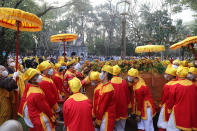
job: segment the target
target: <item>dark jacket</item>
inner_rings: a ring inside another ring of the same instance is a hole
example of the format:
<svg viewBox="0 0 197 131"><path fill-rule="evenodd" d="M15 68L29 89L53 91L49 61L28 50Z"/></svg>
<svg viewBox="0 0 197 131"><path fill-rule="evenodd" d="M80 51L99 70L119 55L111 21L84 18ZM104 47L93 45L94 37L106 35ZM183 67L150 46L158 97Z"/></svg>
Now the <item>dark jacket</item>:
<svg viewBox="0 0 197 131"><path fill-rule="evenodd" d="M3 88L9 91L11 91L18 88L16 81L11 77L6 77L4 78L0 78L0 88Z"/></svg>

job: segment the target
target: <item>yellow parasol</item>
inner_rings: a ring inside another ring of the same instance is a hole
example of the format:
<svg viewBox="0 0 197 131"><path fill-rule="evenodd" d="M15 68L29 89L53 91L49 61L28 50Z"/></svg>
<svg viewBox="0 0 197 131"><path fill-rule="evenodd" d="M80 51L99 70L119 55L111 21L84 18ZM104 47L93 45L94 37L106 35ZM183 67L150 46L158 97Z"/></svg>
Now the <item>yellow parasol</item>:
<svg viewBox="0 0 197 131"><path fill-rule="evenodd" d="M56 34L58 35L54 35L50 37L51 42L64 42L64 62L65 60L65 46L66 42L71 41L73 41L77 39L77 35L75 34Z"/></svg>
<svg viewBox="0 0 197 131"><path fill-rule="evenodd" d="M184 40L172 45L170 48L173 50L175 50L184 46L188 46L188 45L193 43L197 43L197 36L192 36L194 37L189 37Z"/></svg>
<svg viewBox="0 0 197 131"><path fill-rule="evenodd" d="M165 51L165 47L162 45L146 45L144 46L140 46L136 47L135 52L138 53L152 52L156 52Z"/></svg>
<svg viewBox="0 0 197 131"><path fill-rule="evenodd" d="M150 45L140 46L136 47L135 52L138 53L149 53L149 57L150 59L151 52L158 52L165 51L165 46L161 45L151 45L151 43L148 44ZM151 87L153 84L153 79L154 79L152 74L151 82L152 81L151 85L152 83ZM152 65L151 67L151 72L153 75Z"/></svg>
<svg viewBox="0 0 197 131"><path fill-rule="evenodd" d="M149 57L150 57L150 53L153 52L158 52L165 51L165 46L161 45L151 45L149 42L149 45L141 46L136 47L135 52L138 53L147 53L145 52L149 53Z"/></svg>
<svg viewBox="0 0 197 131"><path fill-rule="evenodd" d="M18 50L19 36L19 32L22 31L34 32L41 31L42 29L42 22L40 18L35 15L31 13L26 12L18 9L8 8L0 8L0 26L7 28L12 29L17 31L17 37L16 54L16 72L18 68Z"/></svg>
<svg viewBox="0 0 197 131"><path fill-rule="evenodd" d="M193 44L196 43L197 43L197 36L191 36L193 37L188 36L186 39L177 43L172 45L172 46L169 47L173 50L174 50L178 49L182 47L191 47L192 51L196 58L197 60L197 55L194 49L194 48Z"/></svg>

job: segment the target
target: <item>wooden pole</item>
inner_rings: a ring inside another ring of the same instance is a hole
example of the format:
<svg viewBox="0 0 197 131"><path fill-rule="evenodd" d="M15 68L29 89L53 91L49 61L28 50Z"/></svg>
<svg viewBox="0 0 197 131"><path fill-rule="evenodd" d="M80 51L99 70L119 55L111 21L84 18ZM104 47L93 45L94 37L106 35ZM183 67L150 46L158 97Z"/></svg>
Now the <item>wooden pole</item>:
<svg viewBox="0 0 197 131"><path fill-rule="evenodd" d="M17 38L16 51L16 73L18 69L18 57L19 43L19 34L20 30L19 30L21 22L19 21L17 21L16 25L17 23Z"/></svg>

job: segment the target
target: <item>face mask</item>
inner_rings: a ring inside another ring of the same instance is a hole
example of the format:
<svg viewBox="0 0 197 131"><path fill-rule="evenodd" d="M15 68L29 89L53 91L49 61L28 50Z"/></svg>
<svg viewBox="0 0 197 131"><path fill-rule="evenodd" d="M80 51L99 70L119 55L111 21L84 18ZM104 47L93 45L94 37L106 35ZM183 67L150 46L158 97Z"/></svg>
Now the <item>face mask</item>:
<svg viewBox="0 0 197 131"><path fill-rule="evenodd" d="M42 77L43 76L39 75L36 81L38 83L40 83L42 81Z"/></svg>
<svg viewBox="0 0 197 131"><path fill-rule="evenodd" d="M164 73L164 78L165 80L169 80L167 75L165 74Z"/></svg>
<svg viewBox="0 0 197 131"><path fill-rule="evenodd" d="M135 81L133 80L129 77L128 76L128 81L131 82Z"/></svg>
<svg viewBox="0 0 197 131"><path fill-rule="evenodd" d="M91 82L92 87L93 86L96 86L96 83L95 82Z"/></svg>
<svg viewBox="0 0 197 131"><path fill-rule="evenodd" d="M6 56L6 53L4 52L1 54L4 56Z"/></svg>
<svg viewBox="0 0 197 131"><path fill-rule="evenodd" d="M176 65L172 65L172 68L176 68L177 70L178 66Z"/></svg>
<svg viewBox="0 0 197 131"><path fill-rule="evenodd" d="M19 60L19 64L22 64L22 60Z"/></svg>
<svg viewBox="0 0 197 131"><path fill-rule="evenodd" d="M53 73L53 69L51 69L48 71L48 75L51 75L52 77Z"/></svg>
<svg viewBox="0 0 197 131"><path fill-rule="evenodd" d="M131 77L128 77L128 81L133 81L129 78Z"/></svg>
<svg viewBox="0 0 197 131"><path fill-rule="evenodd" d="M8 72L7 71L3 71L2 74L3 77L7 77L8 76Z"/></svg>
<svg viewBox="0 0 197 131"><path fill-rule="evenodd" d="M14 67L15 65L14 61L13 63L12 61L10 64L11 67Z"/></svg>
<svg viewBox="0 0 197 131"><path fill-rule="evenodd" d="M195 79L194 75L190 74L188 74L187 78L192 81L196 80Z"/></svg>
<svg viewBox="0 0 197 131"><path fill-rule="evenodd" d="M99 80L104 80L104 73L102 73L104 72L100 73L99 78L101 79Z"/></svg>
<svg viewBox="0 0 197 131"><path fill-rule="evenodd" d="M78 62L81 64L84 64L84 62L82 61Z"/></svg>
<svg viewBox="0 0 197 131"><path fill-rule="evenodd" d="M197 68L197 63L194 63L194 67Z"/></svg>
<svg viewBox="0 0 197 131"><path fill-rule="evenodd" d="M62 66L61 69L64 70L66 69L66 66Z"/></svg>

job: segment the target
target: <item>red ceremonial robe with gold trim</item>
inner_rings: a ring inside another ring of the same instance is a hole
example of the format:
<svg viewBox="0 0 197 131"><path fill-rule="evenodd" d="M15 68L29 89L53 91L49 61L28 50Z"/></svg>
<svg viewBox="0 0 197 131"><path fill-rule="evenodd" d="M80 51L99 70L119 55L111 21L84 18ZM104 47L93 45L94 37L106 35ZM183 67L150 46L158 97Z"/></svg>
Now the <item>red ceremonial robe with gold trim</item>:
<svg viewBox="0 0 197 131"><path fill-rule="evenodd" d="M74 94L67 99L63 106L63 113L65 125L67 129L67 131L94 131L94 129L91 112L92 106L90 101L87 96L84 95L80 93L75 93L77 94Z"/></svg>
<svg viewBox="0 0 197 131"><path fill-rule="evenodd" d="M141 116L142 119L145 120L147 119L147 113L146 109L149 108L151 109L152 113L152 117L154 117L156 113L154 104L153 103L153 99L150 91L148 86L147 86L142 78L139 78L139 81L134 85L133 86L133 92L131 105L132 109L132 114L134 114L140 116Z"/></svg>
<svg viewBox="0 0 197 131"><path fill-rule="evenodd" d="M58 90L59 95L64 96L65 96L65 93L63 83L63 74L58 73L60 72L55 71L53 76L53 80L56 86L56 87Z"/></svg>
<svg viewBox="0 0 197 131"><path fill-rule="evenodd" d="M163 116L164 122L165 120L167 123L168 119L169 121L170 113L168 113L168 108L166 103L168 102L169 97L169 93L170 87L171 89L177 80L172 80L170 81L164 85L162 93L161 105L162 105L164 109Z"/></svg>
<svg viewBox="0 0 197 131"><path fill-rule="evenodd" d="M29 89L29 87L32 85L29 83L27 84L22 97L20 103L20 105L18 111L18 115L22 117L23 119L24 115L24 110L26 103L27 93Z"/></svg>
<svg viewBox="0 0 197 131"><path fill-rule="evenodd" d="M113 131L114 129L114 124L116 116L116 109L115 111L116 105L115 98L114 89L111 83L109 82L107 83L102 85L101 90L100 88L98 99L98 103L96 111L96 123L99 125L101 125L102 120L105 119L105 130L109 131Z"/></svg>
<svg viewBox="0 0 197 131"><path fill-rule="evenodd" d="M111 84L112 84L115 90L115 94L116 108L116 120L123 119L127 119L128 115L128 108L131 108L130 94L129 91L126 81L119 77L115 76L111 79Z"/></svg>
<svg viewBox="0 0 197 131"><path fill-rule="evenodd" d="M54 126L53 126L52 122L55 122L55 117L54 117L52 112L46 100L46 98L43 91L42 90L39 86L33 86L31 85L27 93L27 100L28 114L31 121L34 127L35 128L30 128L30 131L47 131L46 123L44 122L47 121L43 118L46 118L50 125L52 131L54 130Z"/></svg>
<svg viewBox="0 0 197 131"><path fill-rule="evenodd" d="M94 90L93 101L93 105L92 114L95 119L96 116L96 111L98 107L98 106L99 92L101 88L103 85L102 83L98 84Z"/></svg>
<svg viewBox="0 0 197 131"><path fill-rule="evenodd" d="M43 91L44 92L48 103L51 108L51 110L52 108L54 112L55 110L55 112L59 110L59 106L58 106L57 102L59 99L59 97L57 89L52 79L45 76L43 76L42 80L43 81L39 83L40 87Z"/></svg>
<svg viewBox="0 0 197 131"><path fill-rule="evenodd" d="M169 109L172 109L172 114L173 112L176 127L182 130L197 130L197 101L196 103L197 98L197 94L196 87L193 82L190 81L185 79L180 79L182 80L177 80L173 87L170 89L169 96L169 100L167 104L168 104Z"/></svg>

